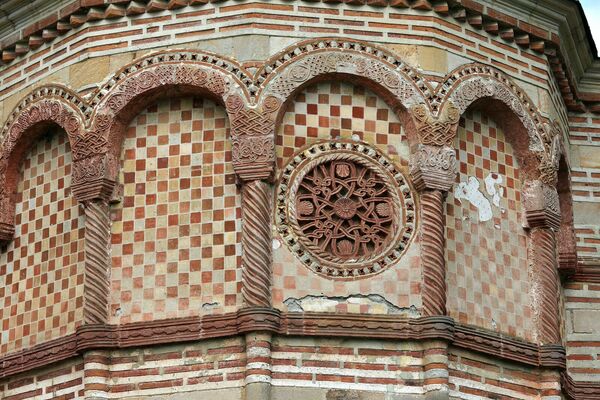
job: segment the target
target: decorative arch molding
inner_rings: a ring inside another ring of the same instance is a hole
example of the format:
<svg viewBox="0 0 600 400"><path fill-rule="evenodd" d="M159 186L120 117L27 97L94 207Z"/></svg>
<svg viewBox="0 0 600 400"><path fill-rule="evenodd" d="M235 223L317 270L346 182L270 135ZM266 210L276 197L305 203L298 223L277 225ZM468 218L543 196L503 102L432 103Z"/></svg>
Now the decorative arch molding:
<svg viewBox="0 0 600 400"><path fill-rule="evenodd" d="M234 97L240 106L238 110L227 106L228 112L237 112L250 106L249 90L253 82L249 75L237 62L209 53L177 50L159 52L145 56L124 67L112 76L98 89L91 95L90 104L93 110L89 126L89 136L86 143L88 154L81 162L82 181L94 183L86 191L89 198L110 196L119 168L119 157L123 138L129 120L145 105L167 92L177 94L200 93L214 99L224 105L231 103L230 97ZM232 125L232 139L237 136L238 129ZM229 114L231 120L236 119L236 114Z"/></svg>
<svg viewBox="0 0 600 400"><path fill-rule="evenodd" d="M477 63L463 65L447 75L446 79L436 88L436 92L432 99L431 108L440 115L452 108L456 108L460 116L473 104L484 99L493 99L505 105L510 112L517 117L527 135L528 143L521 151L529 156L534 160L530 175L552 186L556 186L556 174L558 170L558 138L561 136L557 121L549 122L546 118L542 117L539 111L527 94L505 74L493 67Z"/></svg>
<svg viewBox="0 0 600 400"><path fill-rule="evenodd" d="M41 135L48 124L59 125L67 134L73 156L76 158L80 140L84 136L86 115L88 109L84 101L75 93L67 87L59 85L48 85L37 88L24 98L14 109L5 123L0 134L0 180L4 183L0 188L0 241L11 241L14 235L15 199L21 162L31 144Z"/></svg>
<svg viewBox="0 0 600 400"><path fill-rule="evenodd" d="M340 38L321 38L303 41L287 48L270 59L256 73L255 78L258 85L257 95L257 104L268 102L283 105L293 100L294 94L313 83L333 78L357 82L372 90L383 98L391 107L397 111L406 129L409 141L417 143L415 123L410 114L410 109L419 104L428 110L434 90L425 77L398 57L385 49L367 43ZM279 107L273 114L277 121L281 119L286 107Z"/></svg>

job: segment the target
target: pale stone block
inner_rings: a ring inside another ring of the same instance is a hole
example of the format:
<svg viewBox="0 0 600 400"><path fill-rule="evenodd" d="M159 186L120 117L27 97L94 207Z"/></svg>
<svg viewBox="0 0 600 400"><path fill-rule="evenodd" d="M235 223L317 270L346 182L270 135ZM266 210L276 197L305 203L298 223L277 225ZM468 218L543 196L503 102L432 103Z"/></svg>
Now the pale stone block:
<svg viewBox="0 0 600 400"><path fill-rule="evenodd" d="M70 79L70 67L66 67L56 71L37 82L33 87L38 87L46 84L53 83L57 83L66 85L72 88L74 88Z"/></svg>
<svg viewBox="0 0 600 400"><path fill-rule="evenodd" d="M443 74L445 75L448 71L447 55L447 51L442 49L426 46L419 46L418 49L419 60L419 64L423 70Z"/></svg>
<svg viewBox="0 0 600 400"><path fill-rule="evenodd" d="M573 310L573 324L574 332L581 333L600 333L600 310Z"/></svg>
<svg viewBox="0 0 600 400"><path fill-rule="evenodd" d="M419 66L419 57L418 46L414 45L388 44L382 46L396 55L398 59L415 68Z"/></svg>
<svg viewBox="0 0 600 400"><path fill-rule="evenodd" d="M134 60L135 56L135 52L127 52L129 53L116 54L110 56L109 65L109 74L112 74L116 72L121 68L130 63ZM105 76L103 79L107 78Z"/></svg>
<svg viewBox="0 0 600 400"><path fill-rule="evenodd" d="M575 225L587 225L597 220L599 214L600 216L600 203L582 202L574 202L573 206L574 220Z"/></svg>
<svg viewBox="0 0 600 400"><path fill-rule="evenodd" d="M590 146L579 146L579 163L582 168L600 168L600 147Z"/></svg>
<svg viewBox="0 0 600 400"><path fill-rule="evenodd" d="M85 60L75 64L69 67L69 71L71 79L70 86L77 89L89 84L101 82L108 74L110 70L110 56L104 56Z"/></svg>
<svg viewBox="0 0 600 400"><path fill-rule="evenodd" d="M274 386L271 391L272 395L272 400L325 400L326 390L324 389L313 388L291 387L280 387Z"/></svg>
<svg viewBox="0 0 600 400"><path fill-rule="evenodd" d="M251 35L249 36L235 37L233 40L233 54L236 59L242 62L252 60L267 60L271 55L269 52L269 43L270 39L268 36L260 35ZM252 43L252 46L247 44Z"/></svg>

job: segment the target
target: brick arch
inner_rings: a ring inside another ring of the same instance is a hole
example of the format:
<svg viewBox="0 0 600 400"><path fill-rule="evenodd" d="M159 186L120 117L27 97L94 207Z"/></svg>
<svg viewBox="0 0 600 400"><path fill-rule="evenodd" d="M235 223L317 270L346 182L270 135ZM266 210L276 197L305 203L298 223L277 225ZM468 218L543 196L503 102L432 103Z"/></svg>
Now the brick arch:
<svg viewBox="0 0 600 400"><path fill-rule="evenodd" d="M429 83L417 70L400 60L393 54L386 50L366 43L344 39L314 39L298 43L273 56L255 75L259 86L257 92L257 103L264 106L268 103L276 121L281 119L286 108L284 105L294 100L294 95L309 85L327 80L342 80L366 87L384 99L398 114L407 131L410 141L416 141L415 128L408 110L417 105L422 105L428 110L433 90Z"/></svg>
<svg viewBox="0 0 600 400"><path fill-rule="evenodd" d="M84 135L85 129L86 114L89 110L86 103L76 94L67 87L58 85L50 85L37 88L25 97L12 111L0 133L0 180L5 183L0 188L0 241L11 241L14 233L15 199L21 163L31 145L42 135L49 126L57 126L63 129L67 134L73 156L75 159L81 139Z"/></svg>
<svg viewBox="0 0 600 400"><path fill-rule="evenodd" d="M442 114L450 107L456 108L460 116L471 107L475 107L484 111L503 126L505 133L510 134L510 138L523 171L527 179L540 179L544 174L544 160L551 156L553 139L555 131L547 128L547 123L527 94L505 74L495 68L481 64L469 64L459 68L447 75L446 79L439 85L432 100L432 109L437 110L438 114Z"/></svg>
<svg viewBox="0 0 600 400"><path fill-rule="evenodd" d="M248 89L252 81L247 72L236 62L212 54L189 51L165 51L143 57L124 67L107 79L105 83L92 94L90 103L94 110L90 120L90 126L86 144L88 153L79 170L86 171L84 180L90 183L85 198L105 198L110 196L119 168L119 155L125 131L131 119L146 106L158 98L166 96L179 96L189 94L199 94L210 98L223 105L236 104L238 108L227 107L229 118L234 119L236 115L230 115L246 108L250 102ZM232 137L236 133L232 128Z"/></svg>

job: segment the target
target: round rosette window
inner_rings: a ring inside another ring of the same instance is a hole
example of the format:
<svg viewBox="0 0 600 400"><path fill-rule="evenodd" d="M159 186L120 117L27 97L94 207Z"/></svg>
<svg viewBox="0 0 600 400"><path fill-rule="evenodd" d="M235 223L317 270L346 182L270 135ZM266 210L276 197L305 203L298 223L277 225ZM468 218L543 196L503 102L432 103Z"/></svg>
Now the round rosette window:
<svg viewBox="0 0 600 400"><path fill-rule="evenodd" d="M410 242L415 230L415 204L412 191L403 175L385 155L364 143L348 141L332 141L316 143L293 157L283 170L277 191L276 223L283 240L294 254L309 268L315 272L329 277L354 279L374 274L399 261Z"/></svg>

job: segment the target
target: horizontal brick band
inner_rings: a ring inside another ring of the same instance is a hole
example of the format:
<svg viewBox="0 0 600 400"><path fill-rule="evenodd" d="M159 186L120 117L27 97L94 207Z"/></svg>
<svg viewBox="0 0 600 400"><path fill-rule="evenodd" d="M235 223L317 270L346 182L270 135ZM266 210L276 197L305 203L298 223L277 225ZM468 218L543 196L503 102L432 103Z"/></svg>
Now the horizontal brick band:
<svg viewBox="0 0 600 400"><path fill-rule="evenodd" d="M269 308L247 308L234 313L201 317L193 317L117 325L96 324L82 326L73 334L0 358L0 379L73 357L85 351L96 349L118 349L170 343L197 341L212 338L223 338L251 332L270 332L274 334L296 336L315 336L399 340L446 340L452 345L535 367L565 369L565 352L562 346L544 346L503 336L498 333L456 324L452 318L443 316L416 318L412 319L385 315L372 315L317 313L285 313Z"/></svg>

